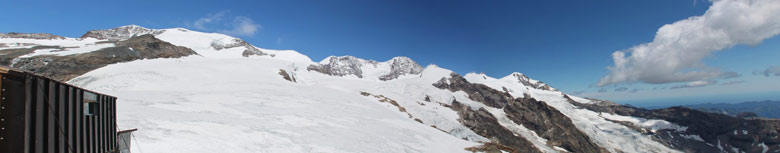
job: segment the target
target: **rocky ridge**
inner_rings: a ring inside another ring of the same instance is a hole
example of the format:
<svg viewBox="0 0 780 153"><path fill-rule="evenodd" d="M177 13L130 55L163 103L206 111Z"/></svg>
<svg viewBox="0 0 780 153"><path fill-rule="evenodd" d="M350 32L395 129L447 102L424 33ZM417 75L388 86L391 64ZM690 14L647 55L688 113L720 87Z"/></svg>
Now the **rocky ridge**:
<svg viewBox="0 0 780 153"><path fill-rule="evenodd" d="M503 110L511 120L520 125L523 125L547 140L547 145L554 147L560 147L571 152L608 152L590 140L590 138L575 127L570 119L554 108L529 96L515 99L510 94L496 90L482 84L477 84L471 83L459 75L453 73L449 79L443 79L432 85L438 88L448 90L453 92L462 91L466 93L471 100L479 102L491 107ZM529 149L528 142L521 142L524 138L515 136L511 137L506 134L508 130L504 127L493 123L496 117L482 109L476 110L466 109L457 102L453 102L452 109L458 112L461 117L460 121L471 128L475 131L486 131L477 133L488 138L497 138L500 144L511 147L522 152L537 152ZM487 132L485 129L492 129L493 132Z"/></svg>
<svg viewBox="0 0 780 153"><path fill-rule="evenodd" d="M104 40L109 40L114 41L125 40L135 36L145 35L146 34L150 34L154 35L159 34L166 30L155 30L135 25L127 25L125 26L121 26L116 28L99 30L92 30L88 32L81 36L81 38L92 38Z"/></svg>
<svg viewBox="0 0 780 153"><path fill-rule="evenodd" d="M49 39L47 40L56 39L65 39L64 37L56 35L45 33L16 33L12 32L10 33L0 33L0 38L11 38L30 39Z"/></svg>
<svg viewBox="0 0 780 153"><path fill-rule="evenodd" d="M369 69L378 69L382 73L377 76L372 76L372 79L377 79L385 81L394 79L402 75L413 74L420 74L424 68L408 57L395 57L385 62L379 62L371 60L366 60L351 56L330 56L323 60L318 64L313 64L307 67L307 70L314 71L333 76L342 76L353 75L359 78L364 78L366 73L363 73Z"/></svg>

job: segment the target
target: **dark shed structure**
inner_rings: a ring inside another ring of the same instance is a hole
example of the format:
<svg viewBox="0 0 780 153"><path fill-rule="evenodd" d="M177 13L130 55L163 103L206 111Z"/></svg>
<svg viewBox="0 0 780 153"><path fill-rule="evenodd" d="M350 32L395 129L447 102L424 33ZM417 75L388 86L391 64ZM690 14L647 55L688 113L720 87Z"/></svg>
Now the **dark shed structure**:
<svg viewBox="0 0 780 153"><path fill-rule="evenodd" d="M117 141L116 106L116 97L102 94L77 87L28 72L16 70L4 67L0 67L0 107L0 153L104 153L119 152Z"/></svg>

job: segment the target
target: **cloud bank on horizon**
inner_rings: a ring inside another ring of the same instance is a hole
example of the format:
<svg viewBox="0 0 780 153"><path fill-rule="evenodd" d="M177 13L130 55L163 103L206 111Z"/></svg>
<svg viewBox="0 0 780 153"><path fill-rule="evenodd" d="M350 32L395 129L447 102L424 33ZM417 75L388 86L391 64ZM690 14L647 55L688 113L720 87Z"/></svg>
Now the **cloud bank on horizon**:
<svg viewBox="0 0 780 153"><path fill-rule="evenodd" d="M763 75L768 77L773 76L780 76L780 66L771 66L765 70L761 71L754 72L754 74L759 75Z"/></svg>
<svg viewBox="0 0 780 153"><path fill-rule="evenodd" d="M611 72L599 80L598 86L614 85L624 83L640 83L659 84L681 82L688 82L685 87L703 86L713 84L715 79L739 77L735 72L724 72L715 67L708 66L701 61L715 52L740 44L755 45L759 44L764 40L780 34L780 0L713 0L712 6L701 16L696 16L665 25L658 30L653 41L649 43L641 44L625 50L617 51L612 54L614 65L607 68Z"/></svg>

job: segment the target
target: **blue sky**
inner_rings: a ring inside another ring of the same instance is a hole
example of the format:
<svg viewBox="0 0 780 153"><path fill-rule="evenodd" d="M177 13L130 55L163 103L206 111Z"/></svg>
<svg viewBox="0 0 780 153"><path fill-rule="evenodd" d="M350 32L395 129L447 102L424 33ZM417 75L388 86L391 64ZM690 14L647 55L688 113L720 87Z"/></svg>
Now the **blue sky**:
<svg viewBox="0 0 780 153"><path fill-rule="evenodd" d="M91 29L104 29L131 24L152 28L182 27L200 31L229 33L264 48L297 50L317 61L330 55L349 55L383 61L395 56L408 56L422 64L435 64L463 74L470 72L484 73L499 78L514 72L519 72L548 83L562 91L638 105L661 105L706 102L728 102L771 99L780 101L780 78L752 74L774 65L780 65L780 39L772 37L759 44L738 45L715 52L703 59L707 67L716 68L723 72L736 72L740 77L725 79L709 79L724 84L728 82L745 82L733 85L712 85L694 88L668 89L691 82L646 83L640 78L597 87L599 80L612 72L606 68L614 65L611 53L654 41L657 30L664 25L704 14L713 4L707 1L656 0L651 1L577 0L551 1L383 1L376 0L361 1L300 1L190 1L186 2L154 1L0 1L0 14L4 14L0 28L0 32L39 32L76 37ZM254 31L234 31L242 25L256 26ZM621 88L637 92L614 91Z"/></svg>

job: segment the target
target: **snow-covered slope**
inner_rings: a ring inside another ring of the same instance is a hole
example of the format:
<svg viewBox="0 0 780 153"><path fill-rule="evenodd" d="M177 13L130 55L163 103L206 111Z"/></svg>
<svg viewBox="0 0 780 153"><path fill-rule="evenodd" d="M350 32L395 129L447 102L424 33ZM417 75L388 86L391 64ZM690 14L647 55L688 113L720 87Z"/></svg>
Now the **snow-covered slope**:
<svg viewBox="0 0 780 153"><path fill-rule="evenodd" d="M155 152L186 152L190 153L239 152L470 152L464 149L489 143L503 145L502 151L557 152L571 152L565 145L592 147L597 152L681 152L666 144L655 140L654 135L633 128L630 124L654 130L687 130L687 127L661 120L601 113L578 106L598 103L592 100L567 95L542 82L516 72L498 79L482 74L469 73L463 76L466 81L456 84L448 80L460 76L449 70L432 65L423 67L407 57L398 57L382 62L349 56L332 56L315 63L307 56L291 50L272 50L259 48L239 39L222 34L198 32L182 28L152 29L131 25L107 30L92 30L80 38L49 39L0 38L0 51L16 48L31 48L42 45L57 46L75 46L63 53L38 49L15 58L28 58L43 55L67 56L87 53L100 42L124 40L147 34L174 45L191 49L197 54L179 58L146 59L108 65L70 80L71 84L118 97L118 126L123 129L138 128L134 151ZM542 103L528 106L553 109L546 112L530 112L562 117L561 121L551 121L527 119L520 123L517 119L519 114L500 107L483 97L505 100L502 106L533 99ZM579 131L572 133L540 132L539 127L551 122L569 127L556 127L548 130ZM475 87L482 85L487 87L459 91L440 88L433 84ZM519 142L508 142L493 134L503 132ZM586 137L576 140L559 140L577 133ZM454 106L466 106L466 110L457 110ZM702 137L695 135L685 135L693 139Z"/></svg>
<svg viewBox="0 0 780 153"><path fill-rule="evenodd" d="M423 69L410 59L403 57L394 58L386 62L379 62L348 56L339 57L331 56L315 64L303 55L293 55L281 58L265 56L246 58L239 56L244 49L239 45L229 45L236 39L222 34L196 32L176 27L156 35L160 39L195 50L201 56L178 59L140 61L113 65L93 71L73 80L73 84L118 96L124 112L120 112L120 126L147 129L139 132L141 146L166 151L169 145L201 144L219 139L225 139L214 145L189 147L192 151L218 149L233 145L265 144L247 148L242 152L253 152L259 150L287 149L296 152L368 152L382 150L389 152L458 152L477 143L491 141L459 123L457 113L445 107L455 100L471 105L474 109L487 108L479 102L473 101L465 94L438 89L430 85L443 78L447 78L452 71L433 66ZM545 84L517 72L500 79L495 79L485 76L479 79L472 74L465 75L471 82L486 84L499 90L507 89L514 97L522 97L526 93L558 104L559 109L567 109L577 125L592 137L598 137L597 142L612 151L642 151L675 152L620 125L605 120L586 110L576 110L565 104L562 93L556 91ZM501 123L512 128L546 152L557 152L554 146L549 146L533 132L504 118ZM362 96L360 92L381 95L397 102L398 106L379 102L376 98ZM295 75L296 83L284 80L276 73L281 69ZM315 66L324 66L329 74L306 70L308 61ZM271 137L277 139L230 139L237 135L254 135L258 137ZM380 78L396 73L395 80ZM213 46L238 46L234 48L221 49ZM632 139L625 140L613 139L609 137L626 137ZM505 116L502 112L491 111L494 115ZM397 107L403 107L405 112L396 111ZM208 134L213 131L221 131L226 133ZM609 129L599 129L600 125Z"/></svg>
<svg viewBox="0 0 780 153"><path fill-rule="evenodd" d="M288 67L292 62L267 58L210 59L195 57L188 57L179 59L145 60L113 65L96 70L74 80L69 83L119 97L118 104L118 118L120 128L139 128L137 145L143 147L143 152L235 152L443 152L464 152L463 148L478 144L464 140L408 118L392 107L360 95L362 84L381 85L381 82L344 80L315 73L299 73L298 77L307 78L305 85L284 80L276 73L279 69ZM457 128L457 124L452 116L431 117L430 122L450 122L441 124L444 129ZM427 113L434 115L447 115L444 113ZM478 137L473 134L464 136ZM410 112L417 111L409 108Z"/></svg>

